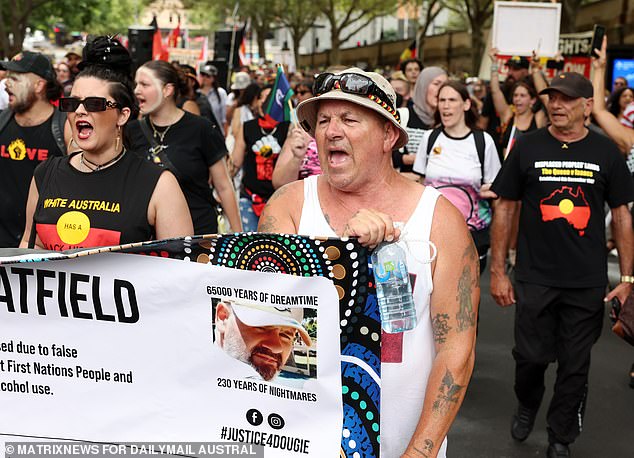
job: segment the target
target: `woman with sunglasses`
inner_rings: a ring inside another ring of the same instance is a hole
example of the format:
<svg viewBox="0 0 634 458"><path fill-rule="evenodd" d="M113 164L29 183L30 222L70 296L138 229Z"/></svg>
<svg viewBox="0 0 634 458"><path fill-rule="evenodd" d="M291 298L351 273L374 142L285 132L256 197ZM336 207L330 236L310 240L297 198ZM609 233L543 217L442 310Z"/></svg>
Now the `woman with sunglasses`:
<svg viewBox="0 0 634 458"><path fill-rule="evenodd" d="M134 151L144 155L147 159L168 168L177 178L189 206L196 234L215 234L218 229L217 203L212 194L212 186L218 196L223 210L230 223L232 231L242 231L236 198L224 158L227 154L222 134L206 119L184 111L177 106L176 101L186 83L173 66L163 61L149 61L137 69L135 79L136 83L135 92L143 118L131 122L127 129Z"/></svg>
<svg viewBox="0 0 634 458"><path fill-rule="evenodd" d="M31 185L27 205L26 227L21 247L35 247L58 251L70 249L123 244L148 240L193 235L191 218L183 195L174 176L128 152L128 143L122 130L134 111L134 96L131 88L130 71L131 57L120 42L111 37L98 37L86 46L80 72L75 80L70 97L60 98L59 109L67 113L73 140L80 150L68 156L53 158L37 167Z"/></svg>
<svg viewBox="0 0 634 458"><path fill-rule="evenodd" d="M489 245L489 227L492 215L491 208L487 199L496 197L489 189L501 167L496 147L490 135L475 129L477 115L466 86L457 81L448 81L441 86L438 93L436 121L441 124L440 128L426 131L420 143L413 168L414 172L424 177L423 184L432 186L437 189L461 211L467 223L480 257L481 273L484 269Z"/></svg>

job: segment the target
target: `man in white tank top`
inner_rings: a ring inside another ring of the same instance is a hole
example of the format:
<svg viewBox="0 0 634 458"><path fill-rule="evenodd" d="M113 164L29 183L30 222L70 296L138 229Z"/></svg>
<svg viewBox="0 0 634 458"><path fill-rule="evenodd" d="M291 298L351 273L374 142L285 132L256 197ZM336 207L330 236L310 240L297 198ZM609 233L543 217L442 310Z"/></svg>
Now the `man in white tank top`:
<svg viewBox="0 0 634 458"><path fill-rule="evenodd" d="M417 328L400 334L383 334L381 374L381 458L445 456L446 436L462 401L473 369L476 322L480 290L479 285L478 258L462 215L432 188L427 188L403 177L392 167L391 151L407 143L407 134L401 126L394 106L395 94L388 82L380 75L351 68L337 74L322 73L316 80L313 97L298 105L297 114L302 127L316 139L323 174L306 180L293 182L277 190L268 203L260 220L259 231L267 232L356 237L363 246L375 247L381 242L404 238L407 243L409 272L418 275L413 293L418 317ZM428 240L438 248L434 263L424 262L430 258ZM388 340L400 340L400 351L387 351ZM403 233L394 227L394 222L405 222Z"/></svg>

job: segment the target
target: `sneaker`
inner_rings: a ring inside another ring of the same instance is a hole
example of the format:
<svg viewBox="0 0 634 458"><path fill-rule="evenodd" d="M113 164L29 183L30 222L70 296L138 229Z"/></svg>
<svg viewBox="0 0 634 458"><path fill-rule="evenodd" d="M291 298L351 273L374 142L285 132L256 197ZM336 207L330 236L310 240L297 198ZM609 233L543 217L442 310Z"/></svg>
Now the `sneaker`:
<svg viewBox="0 0 634 458"><path fill-rule="evenodd" d="M570 457L570 451L568 445L556 442L549 444L547 451L547 458L566 458Z"/></svg>
<svg viewBox="0 0 634 458"><path fill-rule="evenodd" d="M519 404L517 410L512 419L511 432L511 436L517 441L521 442L525 440L532 431L537 411L537 410L530 409Z"/></svg>

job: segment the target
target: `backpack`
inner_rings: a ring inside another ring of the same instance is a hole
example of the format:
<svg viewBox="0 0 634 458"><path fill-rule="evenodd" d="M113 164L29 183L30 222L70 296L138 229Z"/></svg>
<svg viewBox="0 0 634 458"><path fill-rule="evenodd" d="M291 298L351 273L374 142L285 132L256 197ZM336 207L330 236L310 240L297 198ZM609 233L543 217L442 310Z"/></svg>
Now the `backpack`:
<svg viewBox="0 0 634 458"><path fill-rule="evenodd" d="M61 112L55 107L51 125L51 132L55 142L62 154L67 154L64 138L64 127L67 117L65 112ZM6 109L1 111L0 112L0 131L1 133L10 121L14 114L10 109Z"/></svg>
<svg viewBox="0 0 634 458"><path fill-rule="evenodd" d="M482 130L473 130L474 137L478 158L480 163L481 175L481 183L484 179L484 170L485 148L485 141L484 134ZM439 127L432 130L427 143L426 154L428 163L430 153L432 149L435 142L439 136L443 129Z"/></svg>

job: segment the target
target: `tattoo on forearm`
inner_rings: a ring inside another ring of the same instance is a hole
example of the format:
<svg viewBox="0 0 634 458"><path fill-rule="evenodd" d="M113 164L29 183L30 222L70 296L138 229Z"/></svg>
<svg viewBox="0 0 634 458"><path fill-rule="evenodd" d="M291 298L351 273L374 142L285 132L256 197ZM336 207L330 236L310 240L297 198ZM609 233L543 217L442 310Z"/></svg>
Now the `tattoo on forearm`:
<svg viewBox="0 0 634 458"><path fill-rule="evenodd" d="M474 278L469 265L465 265L463 269L462 273L458 282L458 293L456 298L459 303L459 310L456 316L458 326L457 330L460 332L465 331L476 325L476 315L472 300L472 295L473 287L477 286L478 276ZM463 257L473 258L474 254L473 249L470 245L465 252Z"/></svg>
<svg viewBox="0 0 634 458"><path fill-rule="evenodd" d="M429 439L425 439L423 443L423 447L424 448L420 449L414 446L413 449L419 454L423 457L427 458L431 457L431 454L433 450L434 445L433 441Z"/></svg>
<svg viewBox="0 0 634 458"><path fill-rule="evenodd" d="M446 337L448 333L451 328L448 323L449 318L449 314L442 314L438 313L432 320L432 326L433 330L434 340L437 344L441 344L446 341Z"/></svg>
<svg viewBox="0 0 634 458"><path fill-rule="evenodd" d="M449 370L447 369L442 381L437 398L433 405L433 411L438 412L443 415L447 413L456 405L457 405L460 398L460 394L464 387L455 383L453 376Z"/></svg>
<svg viewBox="0 0 634 458"><path fill-rule="evenodd" d="M277 219L273 216L267 216L262 219L260 219L258 230L260 232L277 232Z"/></svg>

